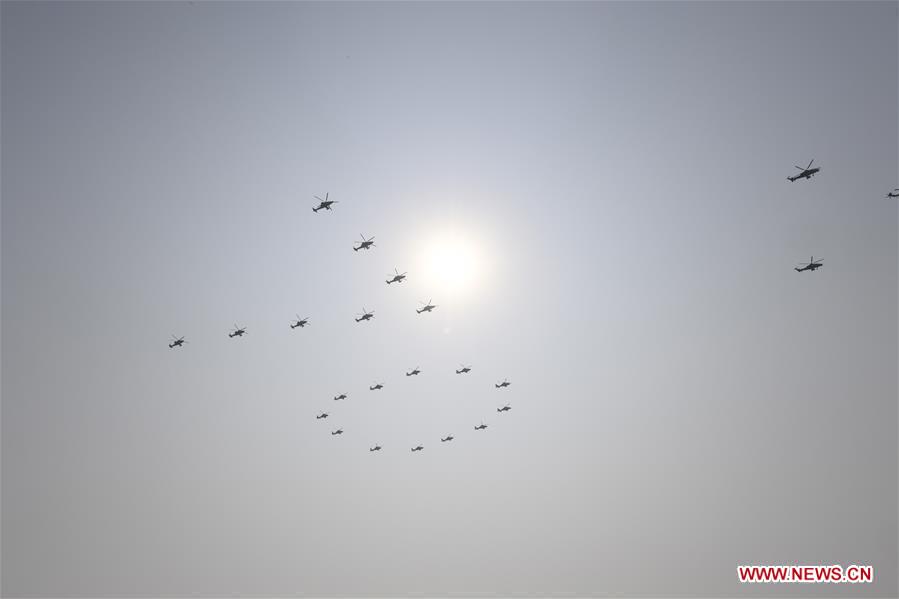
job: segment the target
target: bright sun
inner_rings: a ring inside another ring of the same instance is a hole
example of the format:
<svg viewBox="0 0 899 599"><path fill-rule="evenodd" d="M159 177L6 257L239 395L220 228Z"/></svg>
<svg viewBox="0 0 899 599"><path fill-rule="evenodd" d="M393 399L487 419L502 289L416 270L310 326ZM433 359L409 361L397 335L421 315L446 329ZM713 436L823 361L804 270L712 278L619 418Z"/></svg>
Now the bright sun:
<svg viewBox="0 0 899 599"><path fill-rule="evenodd" d="M461 298L474 291L481 272L483 258L476 243L466 236L455 232L434 236L425 247L424 258L424 265L425 282L429 288L433 288L435 296L439 295Z"/></svg>

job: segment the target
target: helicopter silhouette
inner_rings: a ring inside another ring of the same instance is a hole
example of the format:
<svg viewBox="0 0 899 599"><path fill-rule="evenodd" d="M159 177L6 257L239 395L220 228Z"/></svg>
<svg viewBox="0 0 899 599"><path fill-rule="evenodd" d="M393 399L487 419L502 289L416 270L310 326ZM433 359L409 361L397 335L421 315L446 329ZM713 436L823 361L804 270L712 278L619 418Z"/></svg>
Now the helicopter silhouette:
<svg viewBox="0 0 899 599"><path fill-rule="evenodd" d="M416 313L420 314L424 312L430 312L438 306L431 304L430 298L427 303L419 302L425 305L420 309L416 309Z"/></svg>
<svg viewBox="0 0 899 599"><path fill-rule="evenodd" d="M415 452L423 450L423 446L419 445L410 449L412 450L410 451Z"/></svg>
<svg viewBox="0 0 899 599"><path fill-rule="evenodd" d="M811 167L813 160L811 160L808 166L804 168L799 166L795 167L801 171L798 175L786 178L791 182L795 181L802 178L809 179L814 175L820 171L820 167L812 168Z"/></svg>
<svg viewBox="0 0 899 599"><path fill-rule="evenodd" d="M815 259L811 256L809 263L801 267L793 267L798 272L802 272L808 270L813 272L822 266L822 259ZM799 265L804 264L803 262Z"/></svg>
<svg viewBox="0 0 899 599"><path fill-rule="evenodd" d="M451 435L446 436L448 437L442 438L441 437L441 442L448 442L453 440L455 436Z"/></svg>
<svg viewBox="0 0 899 599"><path fill-rule="evenodd" d="M343 393L339 395L334 397L333 400L336 401L343 400L347 398L347 394Z"/></svg>
<svg viewBox="0 0 899 599"><path fill-rule="evenodd" d="M313 212L317 212L322 209L330 211L332 210L331 206L335 203L339 203L336 201L330 201L328 198L328 193L326 193L326 197L323 201L319 196L312 196L320 202L319 207L312 207Z"/></svg>
<svg viewBox="0 0 899 599"><path fill-rule="evenodd" d="M369 389L370 391L379 390L383 388L383 385L379 383L378 383L373 386L370 386Z"/></svg>
<svg viewBox="0 0 899 599"><path fill-rule="evenodd" d="M463 367L460 369L455 371L456 374L463 374L467 373L471 371L471 368L467 366L461 365Z"/></svg>
<svg viewBox="0 0 899 599"><path fill-rule="evenodd" d="M183 336L179 338L177 338L173 335L171 335L171 336L173 340L172 342L168 344L169 348L181 347L184 343L187 343L184 338Z"/></svg>
<svg viewBox="0 0 899 599"><path fill-rule="evenodd" d="M377 445L369 449L370 452L379 451L383 448L379 445Z"/></svg>
<svg viewBox="0 0 899 599"><path fill-rule="evenodd" d="M392 283L401 283L406 277L408 273L398 273L398 269L395 269L395 275L390 279L385 281L388 285Z"/></svg>
<svg viewBox="0 0 899 599"><path fill-rule="evenodd" d="M483 423L483 420L480 425L474 427L474 430L478 431L479 430L484 430L489 427L488 426L487 424Z"/></svg>
<svg viewBox="0 0 899 599"><path fill-rule="evenodd" d="M419 375L421 371L420 371L418 367L417 367L412 370L412 371L405 373L407 377Z"/></svg>
<svg viewBox="0 0 899 599"><path fill-rule="evenodd" d="M354 247L353 250L356 251L363 250L367 250L374 246L374 237L367 239L362 235L360 234L362 241L358 247Z"/></svg>
<svg viewBox="0 0 899 599"><path fill-rule="evenodd" d="M329 417L329 414L324 412L316 416L316 419L325 419Z"/></svg>
<svg viewBox="0 0 899 599"><path fill-rule="evenodd" d="M511 409L511 407L507 404L501 408L497 408L496 412L500 413L508 411L512 410Z"/></svg>
<svg viewBox="0 0 899 599"><path fill-rule="evenodd" d="M227 335L231 338L237 337L241 337L247 333L247 327L238 327L235 323L235 330Z"/></svg>
<svg viewBox="0 0 899 599"><path fill-rule="evenodd" d="M291 329L294 329L298 327L304 327L308 324L309 318L300 318L297 314L296 316L297 319L295 323L291 323L290 326Z"/></svg>
<svg viewBox="0 0 899 599"><path fill-rule="evenodd" d="M337 429L336 431L332 431L331 434L332 436L344 434L342 429Z"/></svg>
<svg viewBox="0 0 899 599"><path fill-rule="evenodd" d="M888 192L885 197L885 199L888 199L895 198L899 197L899 188L895 188L892 192Z"/></svg>
<svg viewBox="0 0 899 599"><path fill-rule="evenodd" d="M356 323L363 321L367 321L373 318L374 316L374 312L368 312L363 306L363 313L361 314L359 318L355 318Z"/></svg>
<svg viewBox="0 0 899 599"><path fill-rule="evenodd" d="M504 380L504 381L498 384L495 384L495 388L500 389L500 388L504 388L510 386L511 384L508 380Z"/></svg>

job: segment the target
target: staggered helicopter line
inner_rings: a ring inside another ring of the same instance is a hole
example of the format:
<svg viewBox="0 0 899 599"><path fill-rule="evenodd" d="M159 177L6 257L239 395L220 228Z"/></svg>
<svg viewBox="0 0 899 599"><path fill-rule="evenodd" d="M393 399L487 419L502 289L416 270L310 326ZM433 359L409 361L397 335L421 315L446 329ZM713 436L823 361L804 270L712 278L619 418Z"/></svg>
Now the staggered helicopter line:
<svg viewBox="0 0 899 599"><path fill-rule="evenodd" d="M312 196L320 203L312 208L314 213L324 210L331 211L334 204L339 203L335 200L331 200L327 191L324 200L318 196ZM353 251L368 250L375 246L374 237L368 238L360 234L361 240L354 243ZM389 278L385 280L385 284L401 283L406 280L408 272L400 273L398 269L394 268L394 274L388 274ZM305 328L310 322L309 317L301 317L295 313L296 319L289 322L290 329ZM244 326L239 326L235 323L233 328L228 334L228 338L242 337L248 334L248 328ZM421 314L427 312L431 312L438 307L430 298L427 302L421 302L421 307L416 309L416 313ZM167 344L170 349L181 347L187 342L184 336L178 337L171 335L171 341ZM356 323L370 320L374 318L374 311L369 311L363 306L363 312L354 319ZM471 372L472 368L461 363L461 368L455 370L455 374L466 374ZM326 420L332 415L326 411L321 411L315 415L316 420ZM384 390L385 386L381 381L369 386L370 391ZM418 366L404 374L407 377L420 375L421 371ZM339 436L344 434L344 428L336 428L330 432L330 436ZM348 398L348 393L342 393L333 397L333 401L340 401ZM450 434L440 438L441 443L446 443L454 440L454 435ZM480 425L473 427L477 432L487 429L488 425L482 421ZM382 447L379 443L369 448L370 452L382 451ZM411 452L421 452L424 448L421 444L411 448ZM497 411L501 412L511 410L508 405ZM509 386L507 381L497 387Z"/></svg>

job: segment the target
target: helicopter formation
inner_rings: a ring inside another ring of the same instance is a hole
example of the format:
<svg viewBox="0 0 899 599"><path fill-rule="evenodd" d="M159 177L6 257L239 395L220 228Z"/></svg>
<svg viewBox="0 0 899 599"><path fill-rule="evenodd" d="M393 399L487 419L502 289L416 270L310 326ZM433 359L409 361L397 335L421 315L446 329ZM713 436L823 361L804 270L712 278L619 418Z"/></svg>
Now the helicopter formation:
<svg viewBox="0 0 899 599"><path fill-rule="evenodd" d="M312 208L313 213L317 213L322 210L331 211L338 200L331 200L327 192L324 199L317 196L312 196L320 203ZM367 238L360 233L361 241L355 241L353 251L368 250L375 247L374 236ZM398 269L394 267L394 273L386 275L390 277L384 281L387 285L404 282L408 276L407 272L400 273ZM309 316L301 318L297 313L296 319L289 322L290 329L305 328L310 322ZM416 309L416 314L429 313L438 307L430 298L427 302L420 302L421 307ZM239 326L235 323L233 329L227 334L230 339L247 335L248 326ZM368 311L363 305L363 311L354 318L356 323L371 321L374 317L374 311ZM177 337L173 334L167 346L171 349L181 347L187 342L184 336ZM472 367L461 364L459 369L454 370L456 375L471 373ZM404 374L406 377L417 376L421 374L421 369L417 366ZM384 389L384 383L376 382L368 387L370 391L378 391ZM326 420L332 415L328 412L322 411L315 415L316 420ZM474 427L475 432L486 430L489 426L482 420L480 424ZM348 393L341 393L333 397L333 401L342 401L348 398ZM451 442L455 439L455 435L450 434L440 438L441 443ZM336 428L330 432L330 436L341 436L345 431L341 428ZM508 387L511 383L507 379L495 385L497 389ZM511 411L511 406L507 404L497 409L498 414ZM382 450L382 446L377 444L368 448L370 452L377 452ZM421 452L425 447L419 444L411 448L411 452Z"/></svg>

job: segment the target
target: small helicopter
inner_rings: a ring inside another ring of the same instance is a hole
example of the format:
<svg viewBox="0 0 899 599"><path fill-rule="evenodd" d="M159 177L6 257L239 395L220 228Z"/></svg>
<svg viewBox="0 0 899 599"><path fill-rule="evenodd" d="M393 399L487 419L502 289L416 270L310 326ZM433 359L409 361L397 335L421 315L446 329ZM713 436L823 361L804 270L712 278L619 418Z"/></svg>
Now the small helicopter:
<svg viewBox="0 0 899 599"><path fill-rule="evenodd" d="M374 246L374 237L367 239L362 235L360 234L362 241L358 247L354 247L353 250L356 251L363 250L367 250Z"/></svg>
<svg viewBox="0 0 899 599"><path fill-rule="evenodd" d="M398 273L398 269L395 269L395 275L390 279L385 281L388 285L395 282L400 284L406 277L408 273Z"/></svg>
<svg viewBox="0 0 899 599"><path fill-rule="evenodd" d="M328 198L328 193L326 193L326 197L323 201L319 196L312 196L320 202L319 207L313 207L312 210L317 213L319 210L324 209L329 211L332 210L331 206L335 203L339 203L336 201L330 201Z"/></svg>
<svg viewBox="0 0 899 599"><path fill-rule="evenodd" d="M412 450L410 451L415 452L423 450L423 446L419 445L410 449Z"/></svg>
<svg viewBox="0 0 899 599"><path fill-rule="evenodd" d="M512 410L511 409L510 405L507 404L501 408L497 408L497 412L500 413L508 411Z"/></svg>
<svg viewBox="0 0 899 599"><path fill-rule="evenodd" d="M471 371L471 368L468 366L460 365L463 367L460 369L455 371L456 374L463 374L467 373Z"/></svg>
<svg viewBox="0 0 899 599"><path fill-rule="evenodd" d="M410 372L405 373L407 377L419 375L421 371L418 367L416 367Z"/></svg>
<svg viewBox="0 0 899 599"><path fill-rule="evenodd" d="M172 342L168 344L169 348L181 347L186 342L183 336L179 338L177 338L173 335L171 335L171 336L173 340Z"/></svg>
<svg viewBox="0 0 899 599"><path fill-rule="evenodd" d="M331 434L332 436L344 434L342 429L337 429L336 431L332 431Z"/></svg>
<svg viewBox="0 0 899 599"><path fill-rule="evenodd" d="M379 445L377 445L369 449L370 452L379 451L383 448Z"/></svg>
<svg viewBox="0 0 899 599"><path fill-rule="evenodd" d="M474 427L474 430L478 431L479 430L484 430L489 427L482 421L480 425Z"/></svg>
<svg viewBox="0 0 899 599"><path fill-rule="evenodd" d="M363 306L363 313L359 315L361 316L359 318L355 318L356 323L363 321L367 321L373 318L374 316L374 312L368 312Z"/></svg>
<svg viewBox="0 0 899 599"><path fill-rule="evenodd" d="M296 314L297 321L290 324L290 328L293 329L299 327L301 328L307 325L309 320L308 317L302 319Z"/></svg>
<svg viewBox="0 0 899 599"><path fill-rule="evenodd" d="M899 198L899 188L895 188L892 192L888 192L885 197L885 199L898 198Z"/></svg>
<svg viewBox="0 0 899 599"><path fill-rule="evenodd" d="M441 438L441 442L446 442L453 441L454 437L453 435L448 435L447 437L443 438Z"/></svg>
<svg viewBox="0 0 899 599"><path fill-rule="evenodd" d="M236 337L241 337L245 334L247 334L247 327L238 327L235 323L235 330L227 335L231 338Z"/></svg>
<svg viewBox="0 0 899 599"><path fill-rule="evenodd" d="M333 400L336 401L343 400L347 398L347 394L343 393L339 395L334 397Z"/></svg>
<svg viewBox="0 0 899 599"><path fill-rule="evenodd" d="M316 419L325 419L329 417L329 414L324 412L316 416Z"/></svg>
<svg viewBox="0 0 899 599"><path fill-rule="evenodd" d="M379 383L378 383L373 386L370 386L369 389L370 391L379 390L383 388L383 385Z"/></svg>
<svg viewBox="0 0 899 599"><path fill-rule="evenodd" d="M808 264L798 263L803 266L801 268L797 267L793 268L798 272L802 272L808 270L813 272L822 266L822 259L814 259L812 256Z"/></svg>
<svg viewBox="0 0 899 599"><path fill-rule="evenodd" d="M504 380L504 381L498 384L495 384L495 388L499 389L502 388L510 386L511 384L508 380Z"/></svg>
<svg viewBox="0 0 899 599"><path fill-rule="evenodd" d="M809 179L814 175L820 171L820 167L812 168L811 167L813 160L811 160L808 166L804 168L799 166L795 167L801 171L798 175L786 178L792 182L802 178Z"/></svg>
<svg viewBox="0 0 899 599"><path fill-rule="evenodd" d="M424 312L430 312L437 307L439 307L437 305L433 305L432 306L431 301L430 298L426 304L424 303L426 302L419 302L425 305L420 309L416 309L416 313L420 314Z"/></svg>

